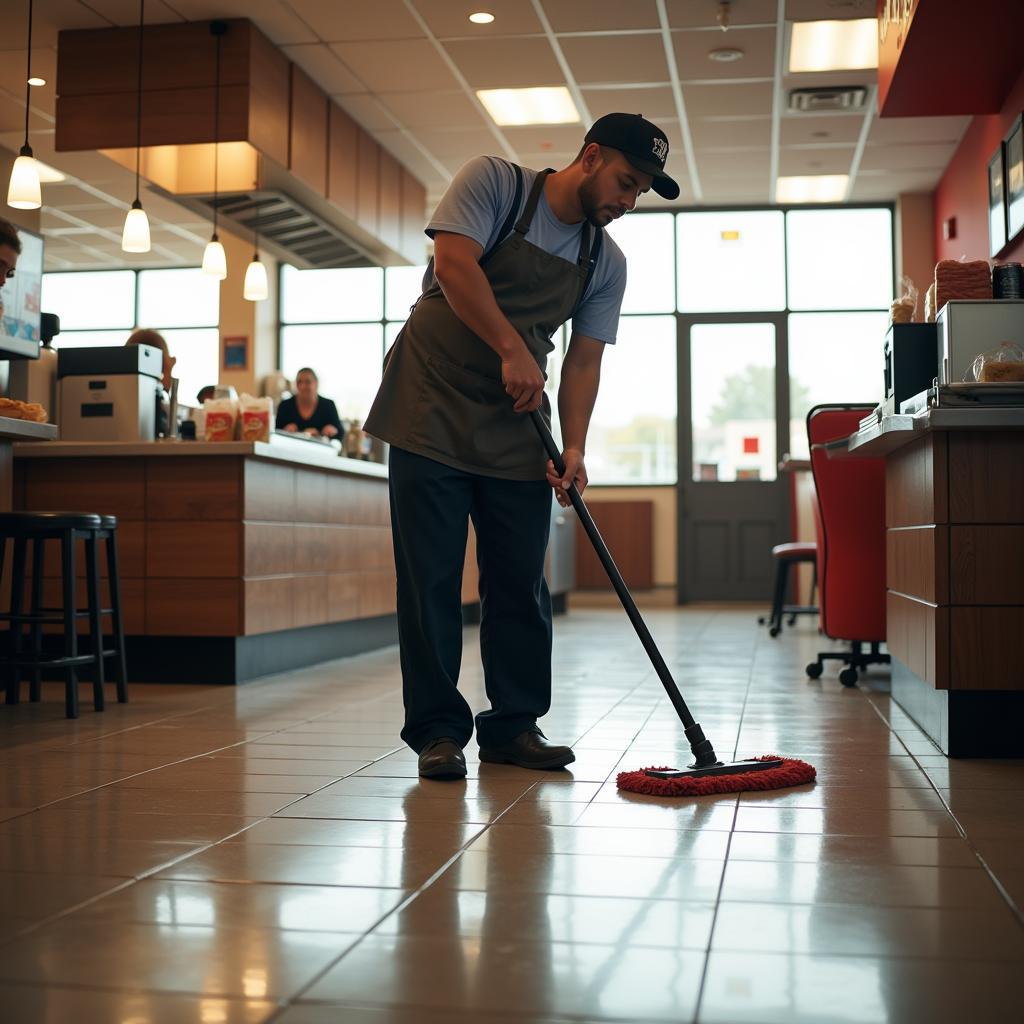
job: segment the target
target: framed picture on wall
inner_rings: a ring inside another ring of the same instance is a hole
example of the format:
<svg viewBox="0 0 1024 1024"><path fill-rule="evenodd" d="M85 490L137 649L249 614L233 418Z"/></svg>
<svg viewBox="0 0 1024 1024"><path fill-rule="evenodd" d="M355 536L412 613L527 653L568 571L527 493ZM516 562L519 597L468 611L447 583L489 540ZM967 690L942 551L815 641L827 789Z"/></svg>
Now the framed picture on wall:
<svg viewBox="0 0 1024 1024"><path fill-rule="evenodd" d="M989 255L994 257L1003 249L1007 242L1007 218L1003 144L1000 142L999 148L989 161L988 168L988 211L989 233Z"/></svg>
<svg viewBox="0 0 1024 1024"><path fill-rule="evenodd" d="M1019 116L1017 121L1004 141L1007 221L1007 241L1012 240L1024 227L1024 128Z"/></svg>

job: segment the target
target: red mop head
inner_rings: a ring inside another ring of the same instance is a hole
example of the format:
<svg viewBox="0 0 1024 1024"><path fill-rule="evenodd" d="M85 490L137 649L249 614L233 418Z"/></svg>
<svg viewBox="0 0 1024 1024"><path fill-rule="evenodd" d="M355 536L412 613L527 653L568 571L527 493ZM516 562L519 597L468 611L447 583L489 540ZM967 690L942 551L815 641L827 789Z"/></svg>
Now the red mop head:
<svg viewBox="0 0 1024 1024"><path fill-rule="evenodd" d="M773 755L765 755L755 760L782 760L780 767L731 774L715 775L711 774L693 778L662 779L649 776L645 772L649 770L669 770L662 768L643 769L638 771L622 772L617 775L617 788L623 791L665 797L701 796L759 790L774 790L802 785L815 781L816 771L812 765L800 760Z"/></svg>

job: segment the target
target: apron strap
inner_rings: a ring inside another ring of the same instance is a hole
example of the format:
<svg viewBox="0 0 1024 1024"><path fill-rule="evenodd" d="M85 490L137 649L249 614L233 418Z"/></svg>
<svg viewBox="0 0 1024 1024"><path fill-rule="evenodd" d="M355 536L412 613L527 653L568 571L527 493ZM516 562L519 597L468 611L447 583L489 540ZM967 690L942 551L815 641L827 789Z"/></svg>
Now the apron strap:
<svg viewBox="0 0 1024 1024"><path fill-rule="evenodd" d="M595 229L593 244L590 250L586 275L579 295L579 299L570 317L574 317L582 305L591 282L600 256L605 232L601 229Z"/></svg>
<svg viewBox="0 0 1024 1024"><path fill-rule="evenodd" d="M515 176L515 187L513 200L506 217L491 247L481 258L480 263L485 263L493 254L512 231L522 198L524 186L523 172L519 165L512 164Z"/></svg>
<svg viewBox="0 0 1024 1024"><path fill-rule="evenodd" d="M538 204L547 175L555 172L552 168L547 168L537 174L522 214L515 226L514 230L522 236L527 234Z"/></svg>

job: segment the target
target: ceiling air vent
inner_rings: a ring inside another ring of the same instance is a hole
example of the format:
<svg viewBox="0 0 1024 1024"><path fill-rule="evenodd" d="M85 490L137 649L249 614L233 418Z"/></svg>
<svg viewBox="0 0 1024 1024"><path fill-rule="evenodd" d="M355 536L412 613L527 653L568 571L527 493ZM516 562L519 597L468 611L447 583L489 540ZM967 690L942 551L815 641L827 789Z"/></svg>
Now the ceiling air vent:
<svg viewBox="0 0 1024 1024"><path fill-rule="evenodd" d="M840 112L862 109L866 101L867 89L863 86L837 86L794 89L789 92L788 111L797 113Z"/></svg>
<svg viewBox="0 0 1024 1024"><path fill-rule="evenodd" d="M260 235L260 244L299 269L314 269L379 266L379 261L352 239L281 191L265 189L251 192L220 194L216 200L219 217L230 221L243 229L239 234L243 238L250 237L254 231ZM214 206L213 194L188 197L212 210Z"/></svg>

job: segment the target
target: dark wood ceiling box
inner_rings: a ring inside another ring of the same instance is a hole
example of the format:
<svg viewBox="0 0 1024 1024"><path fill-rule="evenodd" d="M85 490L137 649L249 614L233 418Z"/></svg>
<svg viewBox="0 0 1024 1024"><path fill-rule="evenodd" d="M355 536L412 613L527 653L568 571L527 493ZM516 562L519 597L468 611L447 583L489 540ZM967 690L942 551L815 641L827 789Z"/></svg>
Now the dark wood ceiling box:
<svg viewBox="0 0 1024 1024"><path fill-rule="evenodd" d="M329 109L328 199L348 217L355 219L357 210L357 155L360 130L357 124L343 109L332 103Z"/></svg>
<svg viewBox="0 0 1024 1024"><path fill-rule="evenodd" d="M320 89L303 71L293 64L291 68L291 107L288 166L290 171L322 196L327 196L328 136L328 98Z"/></svg>

